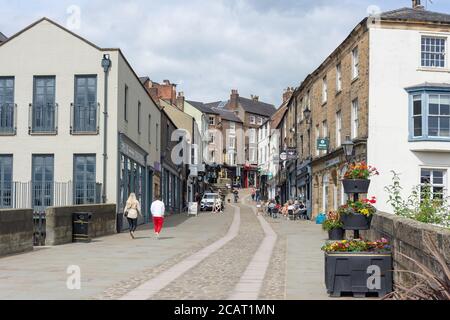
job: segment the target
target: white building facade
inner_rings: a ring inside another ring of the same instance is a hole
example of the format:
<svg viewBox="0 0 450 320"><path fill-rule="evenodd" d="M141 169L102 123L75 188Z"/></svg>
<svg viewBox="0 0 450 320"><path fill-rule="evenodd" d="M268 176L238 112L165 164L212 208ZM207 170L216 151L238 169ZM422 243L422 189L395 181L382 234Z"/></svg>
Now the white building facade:
<svg viewBox="0 0 450 320"><path fill-rule="evenodd" d="M159 186L159 182L153 181L153 177L160 174L160 112L119 49L102 49L74 34L48 19L43 18L0 44L0 93L1 117L9 120L1 122L0 134L0 166L1 178L0 207L31 207L40 210L48 206L105 202L117 204L117 214L122 217L124 203L130 192L135 192L142 203L143 211L148 219L148 206ZM105 73L101 60L109 60L110 66Z"/></svg>
<svg viewBox="0 0 450 320"><path fill-rule="evenodd" d="M422 9L406 9L405 14L419 14L420 20L409 23L382 22L369 28L369 55L370 59L369 84L369 131L367 145L367 161L378 168L380 175L373 177L369 192L378 197L377 208L383 211L392 212L392 206L387 203L388 197L385 187L391 184L392 170L399 174L404 197L410 194L413 188L423 183L431 183L434 197L448 196L450 165L450 61L449 57L450 23L450 15L441 15L440 22L426 21L434 15Z"/></svg>

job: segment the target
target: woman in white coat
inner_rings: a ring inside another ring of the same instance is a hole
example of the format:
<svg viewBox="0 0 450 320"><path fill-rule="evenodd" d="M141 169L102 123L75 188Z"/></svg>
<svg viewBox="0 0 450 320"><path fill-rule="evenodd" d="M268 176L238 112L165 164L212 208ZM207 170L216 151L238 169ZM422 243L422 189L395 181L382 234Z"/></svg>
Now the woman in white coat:
<svg viewBox="0 0 450 320"><path fill-rule="evenodd" d="M130 231L130 235L134 240L134 231L135 231L137 227L137 222L138 216L142 217L140 204L136 197L135 193L130 193L129 197L126 203L126 205L124 209L124 216L127 218L129 226Z"/></svg>

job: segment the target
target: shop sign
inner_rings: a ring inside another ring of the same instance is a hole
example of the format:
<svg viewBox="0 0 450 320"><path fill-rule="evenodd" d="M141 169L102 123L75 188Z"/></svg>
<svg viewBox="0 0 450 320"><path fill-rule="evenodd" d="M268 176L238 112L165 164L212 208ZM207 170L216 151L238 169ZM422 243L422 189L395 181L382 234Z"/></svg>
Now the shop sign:
<svg viewBox="0 0 450 320"><path fill-rule="evenodd" d="M329 143L329 139L325 138L321 138L317 139L317 149L320 150L328 150Z"/></svg>
<svg viewBox="0 0 450 320"><path fill-rule="evenodd" d="M189 176L192 177L197 177L198 175L198 170L197 165L189 165L189 169L190 173Z"/></svg>
<svg viewBox="0 0 450 320"><path fill-rule="evenodd" d="M120 152L144 166L146 165L145 160L145 154L141 152L126 142L123 138L123 136L120 136L120 146L119 148Z"/></svg>

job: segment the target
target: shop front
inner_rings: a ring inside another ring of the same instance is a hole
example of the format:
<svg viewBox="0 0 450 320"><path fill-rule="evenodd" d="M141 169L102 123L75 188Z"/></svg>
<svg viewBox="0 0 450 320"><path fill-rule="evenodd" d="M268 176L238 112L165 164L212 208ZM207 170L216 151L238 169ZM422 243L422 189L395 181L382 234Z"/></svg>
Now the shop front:
<svg viewBox="0 0 450 320"><path fill-rule="evenodd" d="M118 217L117 221L118 225L118 231L128 229L128 222L123 216L123 212L125 205L130 193L135 193L141 205L143 217L138 219L139 224L145 223L149 218L148 201L149 197L148 192L152 193L151 189L149 190L147 185L148 169L146 165L147 157L148 154L144 150L123 134L119 134L119 163L118 186L118 205L117 207Z"/></svg>
<svg viewBox="0 0 450 320"><path fill-rule="evenodd" d="M307 213L308 217L311 217L312 210L311 191L311 166L309 161L305 161L307 162L300 163L297 168L297 191L298 197L297 197L299 201L303 202L307 209Z"/></svg>
<svg viewBox="0 0 450 320"><path fill-rule="evenodd" d="M162 174L162 200L165 204L166 212L172 214L176 213L180 213L182 208L181 204L182 202L183 188L182 181L180 178L180 174L175 170L169 167L170 166L163 165Z"/></svg>

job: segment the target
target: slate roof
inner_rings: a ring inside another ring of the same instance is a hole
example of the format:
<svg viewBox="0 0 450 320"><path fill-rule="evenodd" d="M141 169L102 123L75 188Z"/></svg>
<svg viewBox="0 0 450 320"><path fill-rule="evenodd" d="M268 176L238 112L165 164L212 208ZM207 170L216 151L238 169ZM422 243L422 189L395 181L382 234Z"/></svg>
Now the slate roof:
<svg viewBox="0 0 450 320"><path fill-rule="evenodd" d="M406 7L395 10L384 12L380 16L382 20L392 20L405 21L409 20L420 21L432 22L439 23L450 24L450 14L441 13L429 11L424 9L415 9Z"/></svg>
<svg viewBox="0 0 450 320"><path fill-rule="evenodd" d="M143 77L139 77L139 81L140 80L142 84L144 84L151 79L147 76Z"/></svg>
<svg viewBox="0 0 450 320"><path fill-rule="evenodd" d="M206 104L202 103L203 102L191 101L187 100L186 102L187 102L200 111L204 113L210 114L214 114L219 115L219 112L214 110Z"/></svg>
<svg viewBox="0 0 450 320"><path fill-rule="evenodd" d="M279 125L285 114L288 109L287 107L287 103L284 103L276 112L276 113L272 115L271 120L271 129L275 129L278 128Z"/></svg>
<svg viewBox="0 0 450 320"><path fill-rule="evenodd" d="M254 100L242 97L239 97L239 102L243 109L247 112L259 115L261 115L269 117L273 115L277 110L274 105L258 101L254 101Z"/></svg>
<svg viewBox="0 0 450 320"><path fill-rule="evenodd" d="M239 123L243 123L241 119L232 111L221 108L219 108L213 107L212 110L217 111L222 119Z"/></svg>
<svg viewBox="0 0 450 320"><path fill-rule="evenodd" d="M426 82L424 83L423 83L405 88L405 90L411 90L425 88L446 88L446 89L450 88L450 83L434 83Z"/></svg>
<svg viewBox="0 0 450 320"><path fill-rule="evenodd" d="M4 34L0 32L0 43L6 41L8 39Z"/></svg>

